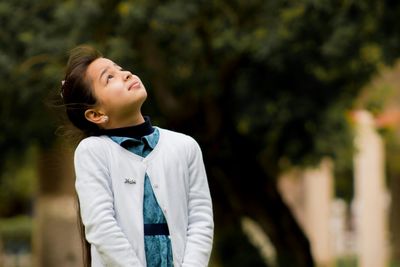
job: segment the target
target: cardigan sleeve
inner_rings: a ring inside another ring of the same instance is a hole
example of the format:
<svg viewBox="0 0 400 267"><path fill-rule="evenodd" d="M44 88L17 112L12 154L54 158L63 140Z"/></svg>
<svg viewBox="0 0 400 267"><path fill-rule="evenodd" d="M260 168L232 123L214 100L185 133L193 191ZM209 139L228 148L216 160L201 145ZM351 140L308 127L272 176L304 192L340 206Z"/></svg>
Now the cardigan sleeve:
<svg viewBox="0 0 400 267"><path fill-rule="evenodd" d="M187 240L185 252L183 260L182 267L203 267L208 266L213 240L213 231L214 227L213 218L212 203L205 169L202 156L201 150L197 142L192 139L189 157L189 189L188 212L188 217Z"/></svg>
<svg viewBox="0 0 400 267"><path fill-rule="evenodd" d="M76 180L75 185L79 200L82 220L85 227L85 232L86 238L91 245L95 247L100 256L103 266L128 267L142 267L143 265L139 260L133 248L119 226L115 218L115 213L113 203L113 193L107 163L105 151L102 152L98 144L96 146L92 143L87 144L84 139L77 148L75 152L74 162L76 175Z"/></svg>

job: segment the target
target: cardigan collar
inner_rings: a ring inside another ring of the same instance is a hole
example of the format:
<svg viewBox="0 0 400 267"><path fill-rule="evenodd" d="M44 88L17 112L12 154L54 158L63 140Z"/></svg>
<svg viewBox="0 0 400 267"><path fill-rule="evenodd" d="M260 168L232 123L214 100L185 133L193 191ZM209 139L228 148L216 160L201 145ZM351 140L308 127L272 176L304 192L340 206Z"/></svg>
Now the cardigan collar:
<svg viewBox="0 0 400 267"><path fill-rule="evenodd" d="M150 117L146 116L144 116L145 121L141 124L133 126L117 128L109 129L105 129L101 130L101 134L107 135L110 136L129 137L131 138L140 139L144 136L152 134L154 131L154 129L151 123Z"/></svg>
<svg viewBox="0 0 400 267"><path fill-rule="evenodd" d="M154 130L151 134L144 136L139 139L133 137L115 136L109 136L112 140L121 146L125 148L127 148L131 145L139 145L144 143L148 145L151 149L155 148L159 140L159 131L156 127Z"/></svg>

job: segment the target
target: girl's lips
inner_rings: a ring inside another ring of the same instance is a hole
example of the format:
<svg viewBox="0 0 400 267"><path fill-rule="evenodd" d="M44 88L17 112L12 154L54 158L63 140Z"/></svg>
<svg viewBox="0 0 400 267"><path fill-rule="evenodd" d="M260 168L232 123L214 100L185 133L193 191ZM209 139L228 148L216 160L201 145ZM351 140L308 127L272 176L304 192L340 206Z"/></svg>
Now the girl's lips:
<svg viewBox="0 0 400 267"><path fill-rule="evenodd" d="M128 90L135 89L133 88L137 89L140 88L141 85L139 80L135 80L135 81L131 83L131 84L128 88Z"/></svg>

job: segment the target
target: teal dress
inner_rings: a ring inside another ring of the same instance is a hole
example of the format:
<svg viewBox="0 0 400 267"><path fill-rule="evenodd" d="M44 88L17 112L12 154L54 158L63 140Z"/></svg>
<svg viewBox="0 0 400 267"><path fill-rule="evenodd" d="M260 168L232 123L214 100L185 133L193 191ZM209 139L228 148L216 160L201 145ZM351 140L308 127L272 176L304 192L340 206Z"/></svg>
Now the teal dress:
<svg viewBox="0 0 400 267"><path fill-rule="evenodd" d="M145 233L144 240L145 254L148 267L172 267L173 265L172 249L171 242L169 235L162 234L146 235ZM145 157L154 149L158 142L159 138L159 130L156 128L152 128L152 133L143 136L139 138L119 136L109 136L112 140L127 149L131 152L142 157ZM164 215L155 197L149 177L146 172L144 182L144 190L143 213L144 225L154 224L165 224L167 223Z"/></svg>

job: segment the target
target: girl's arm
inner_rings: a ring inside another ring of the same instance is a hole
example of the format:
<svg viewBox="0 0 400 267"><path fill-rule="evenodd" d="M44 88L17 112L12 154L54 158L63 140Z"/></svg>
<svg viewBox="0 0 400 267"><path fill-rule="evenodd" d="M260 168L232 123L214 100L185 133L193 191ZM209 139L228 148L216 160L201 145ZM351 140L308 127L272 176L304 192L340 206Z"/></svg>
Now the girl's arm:
<svg viewBox="0 0 400 267"><path fill-rule="evenodd" d="M201 149L195 140L190 147L189 164L189 192L188 215L187 243L183 260L182 267L195 267L193 266L203 267L208 266L208 262L210 257L213 239L213 231L214 227L213 218L212 203L202 156Z"/></svg>
<svg viewBox="0 0 400 267"><path fill-rule="evenodd" d="M143 266L125 235L117 223L115 218L115 214L113 204L113 193L111 187L110 175L108 171L105 154L102 155L98 148L94 152L89 148L86 143L81 143L76 150L74 160L76 176L76 181L75 185L79 200L82 220L85 227L85 232L86 238L91 245L94 245L101 258L102 263L106 266L125 267L141 267Z"/></svg>

